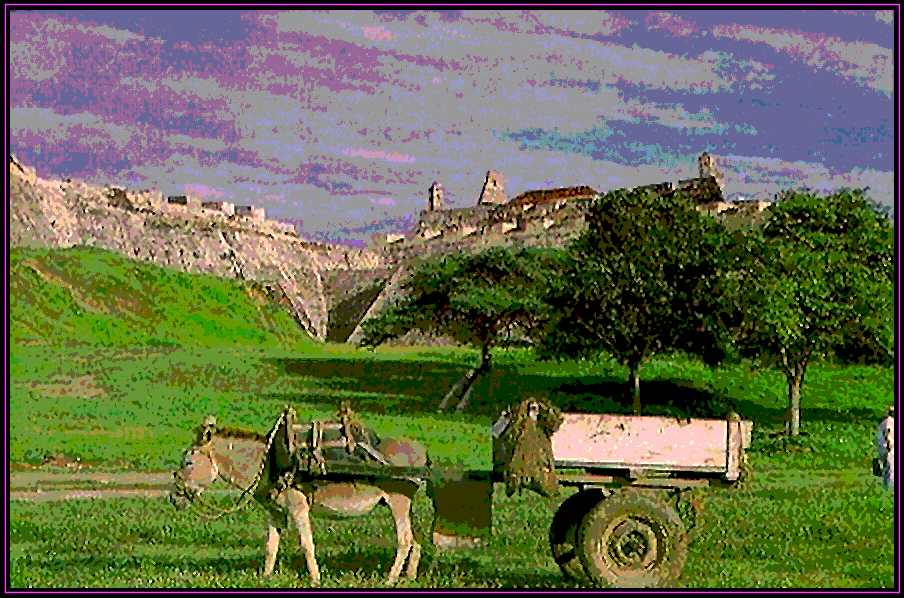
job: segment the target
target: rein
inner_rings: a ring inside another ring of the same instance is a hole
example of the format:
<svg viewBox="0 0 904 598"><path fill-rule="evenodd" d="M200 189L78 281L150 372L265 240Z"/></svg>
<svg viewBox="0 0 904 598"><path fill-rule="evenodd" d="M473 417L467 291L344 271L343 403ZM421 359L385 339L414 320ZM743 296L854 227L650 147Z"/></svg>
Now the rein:
<svg viewBox="0 0 904 598"><path fill-rule="evenodd" d="M267 446L261 459L261 463L257 473L249 486L245 488L234 506L216 513L213 507L207 506L199 502L196 507L196 512L209 521L216 520L228 514L234 513L247 505L251 498L250 492L259 482L266 466L269 453L278 428L285 418L285 410L268 435ZM176 478L175 483L178 492L182 493L193 503L198 493L188 488L181 478ZM219 476L220 470L208 446L210 441L207 445L200 447L208 458Z"/></svg>

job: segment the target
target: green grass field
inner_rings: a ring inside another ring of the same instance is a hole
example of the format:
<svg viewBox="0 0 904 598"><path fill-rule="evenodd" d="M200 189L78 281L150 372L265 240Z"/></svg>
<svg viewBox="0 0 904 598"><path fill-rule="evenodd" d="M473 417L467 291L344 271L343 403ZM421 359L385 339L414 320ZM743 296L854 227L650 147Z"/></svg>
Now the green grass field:
<svg viewBox="0 0 904 598"><path fill-rule="evenodd" d="M403 435L424 441L436 462L486 470L490 465L488 425L497 406L536 387L551 389L550 397L587 407L600 387L619 384L611 365L536 363L524 352L498 353L499 370L476 391L475 412L465 416L437 416L432 412L448 385L467 368L473 354L467 351L422 349L359 351L347 347L322 345L303 354L249 347L222 349L76 349L49 353L46 347L17 348L11 400L11 455L14 462L33 460L46 452L59 451L108 469L124 463L134 468L170 471L191 439L190 429L212 412L224 423L266 431L287 402L311 417L330 417L340 399L351 399L366 421L385 436ZM781 378L732 366L705 373L675 359L651 364L647 394L658 388L680 391L689 379L726 401L743 408L757 421L750 454L752 478L743 489L709 490L706 528L690 552L681 587L891 587L894 582L894 504L892 496L878 489L868 470L874 422L885 398L864 406L862 399L892 385L889 371L814 365L804 409L804 436L795 443L767 437L782 411ZM253 508L224 521L207 523L160 500L121 499L43 504L11 504L10 551L11 585L18 587L293 587L306 585L307 574L294 535L285 542L276 577L266 582L255 576L262 563L265 522ZM492 545L483 550L441 558L434 576L418 580L412 587L568 587L548 553L547 533L557 502L530 493L508 498L497 488ZM371 515L348 521L315 521L315 534L326 587L379 587L394 553L394 533L388 511L381 508ZM105 397L41 396L41 381L82 375L95 373ZM415 507L420 538L429 538L430 504L421 491ZM618 398L595 398L607 404Z"/></svg>
<svg viewBox="0 0 904 598"><path fill-rule="evenodd" d="M528 350L495 350L493 372L476 387L468 415L442 417L434 412L446 389L478 359L475 351L461 348L382 348L372 351L308 340L287 316L246 292L237 282L190 276L81 249L66 252L13 252L12 282L13 345L10 356L10 466L34 465L47 453L63 453L96 468L171 471L202 418L214 413L222 424L268 431L286 403L305 417L330 417L345 398L382 436L406 436L426 443L434 462L482 470L490 467L489 425L506 403L540 391L567 410L629 412L627 370L611 362L537 362ZM687 357L656 358L640 370L645 413L722 417L731 408L755 422L749 479L742 487L707 491L706 526L692 546L679 586L690 588L893 588L896 559L894 496L879 489L869 470L875 424L893 398L893 369L816 363L809 368L802 403L802 436L792 441L768 436L779 427L786 403L784 378L776 371L744 363L710 369ZM177 512L164 500L115 499L34 504L16 501L10 504L10 587L306 587L307 574L294 533L286 534L274 578L259 579L266 529L262 513L250 508L222 521L206 523L189 512ZM421 578L407 587L474 588L569 588L551 557L546 534L558 502L528 492L507 499L499 486L494 501L494 535L487 549L441 557L434 576ZM348 521L312 520L325 588L379 587L394 555L394 534L388 510L380 506L373 514ZM415 504L416 535L428 539L432 508L422 490ZM206 295L219 310L206 321L190 316ZM115 301L97 290L112 289L111 275L123 290ZM174 290L162 305L158 295L181 280L181 291ZM425 540L424 572L433 550Z"/></svg>
<svg viewBox="0 0 904 598"><path fill-rule="evenodd" d="M308 575L295 533L285 534L275 575L270 580L259 578L266 532L264 518L257 509L247 509L223 521L208 523L188 512L177 512L163 500L124 499L103 501L75 501L47 504L13 503L10 526L10 584L14 587L284 587L307 587ZM892 588L895 580L894 500L876 487L866 474L851 469L821 470L774 467L744 490L711 490L706 505L707 524L690 551L679 588ZM404 587L470 588L576 588L564 580L552 560L546 536L557 501L527 493L507 498L499 487L494 498L494 535L488 548L440 557L433 575L402 583ZM380 507L366 517L339 521L312 519L324 588L380 587L394 555L394 532L388 510ZM422 540L428 536L432 508L422 492L415 504L415 533ZM429 544L425 548L422 573L433 557Z"/></svg>

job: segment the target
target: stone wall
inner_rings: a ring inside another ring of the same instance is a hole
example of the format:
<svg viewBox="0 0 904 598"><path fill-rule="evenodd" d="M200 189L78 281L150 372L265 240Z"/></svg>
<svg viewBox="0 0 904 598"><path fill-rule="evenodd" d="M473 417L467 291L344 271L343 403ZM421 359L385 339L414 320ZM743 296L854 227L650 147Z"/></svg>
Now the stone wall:
<svg viewBox="0 0 904 598"><path fill-rule="evenodd" d="M329 320L328 305L342 303L346 297L327 297L322 276L333 271L363 271L367 277L390 268L387 257L373 252L308 243L287 232L290 224L235 219L215 210L195 210L190 206L168 205L154 192L137 193L88 185L81 182L46 181L38 177L30 178L27 172L10 160L10 246L63 248L81 244L111 250L126 256L189 272L260 282L281 293L292 315L314 338L327 338ZM151 204L160 201L160 206L135 209L138 197L147 197ZM355 290L333 289L337 292L359 292ZM370 304L360 306L362 316ZM111 206L110 195L117 197Z"/></svg>
<svg viewBox="0 0 904 598"><path fill-rule="evenodd" d="M234 208L234 216L240 217L258 221L262 221L266 220L265 212L264 208L260 208L253 206L240 206L236 205Z"/></svg>
<svg viewBox="0 0 904 598"><path fill-rule="evenodd" d="M492 206L479 206L472 208L458 208L446 210L429 212L421 212L419 220L418 232L422 233L429 230L439 230L448 236L465 236L481 229L492 209Z"/></svg>
<svg viewBox="0 0 904 598"><path fill-rule="evenodd" d="M492 246L563 246L579 235L586 225L586 206L596 193L588 187L529 192L503 202L505 179L497 172L489 170L479 205L469 208L424 210L415 233L384 236L379 251L356 250L301 241L291 224L266 220L263 209L246 206L229 213L232 204L186 199L186 205L169 204L159 191L135 191L90 185L81 180L45 181L12 157L10 161L10 246L60 247L85 244L116 251L131 258L145 260L191 272L256 281L269 289L314 338L354 341L361 336L360 323L366 314L375 314L396 296L411 260L454 251L474 252ZM724 202L720 185L709 160L705 177L646 187L662 196L680 192L685 199L721 217L760 222L769 214L760 205L738 206ZM438 208L439 184L432 185L427 208Z"/></svg>
<svg viewBox="0 0 904 598"><path fill-rule="evenodd" d="M266 222L267 226L279 234L283 234L297 237L298 236L296 228L294 224L287 222L283 222L270 220Z"/></svg>
<svg viewBox="0 0 904 598"><path fill-rule="evenodd" d="M535 202L529 201L496 205L480 205L473 208L458 208L446 210L421 212L417 231L411 239L398 236L392 237L395 243L403 242L407 244L434 243L440 238L451 240L474 236L478 237L519 234L531 231L539 231L561 226L572 228L583 226L584 206L595 195L586 192L548 200L540 198ZM382 246L390 244L388 235Z"/></svg>
<svg viewBox="0 0 904 598"><path fill-rule="evenodd" d="M11 175L15 172L17 176L21 177L25 181L35 185L37 178L36 169L27 166L10 154L10 171Z"/></svg>
<svg viewBox="0 0 904 598"><path fill-rule="evenodd" d="M224 201L201 201L201 208L205 210L213 210L228 215L234 215L235 211L235 205L232 203Z"/></svg>

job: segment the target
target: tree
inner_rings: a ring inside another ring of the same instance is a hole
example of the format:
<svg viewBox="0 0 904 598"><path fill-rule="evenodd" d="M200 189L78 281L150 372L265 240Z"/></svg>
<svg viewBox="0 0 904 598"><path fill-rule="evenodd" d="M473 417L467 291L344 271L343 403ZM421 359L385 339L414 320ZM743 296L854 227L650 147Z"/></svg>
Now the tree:
<svg viewBox="0 0 904 598"><path fill-rule="evenodd" d="M447 335L462 343L478 346L481 355L479 364L456 383L440 404L439 410L444 412L452 398L461 397L455 410L460 413L468 406L471 390L478 379L489 371L491 366L491 348L517 329L528 333L539 321L545 306L542 300L548 282L541 264L552 259L551 254L542 250L513 250L505 248L490 248L477 253L470 254L459 252L424 261L403 284L400 298L379 316L363 322L364 338L361 345L374 346L414 329L425 333Z"/></svg>
<svg viewBox="0 0 904 598"><path fill-rule="evenodd" d="M800 400L807 367L814 358L833 352L842 359L858 359L871 352L883 357L893 353L893 348L886 346L889 338L887 330L893 307L892 285L895 268L893 233L887 216L870 204L861 190L843 190L823 199L808 191L788 192L771 208L772 216L760 230L749 233L747 274L742 295L745 317L738 343L746 354L774 358L785 375L788 387L788 404L791 435L798 435L800 428Z"/></svg>
<svg viewBox="0 0 904 598"><path fill-rule="evenodd" d="M639 366L653 354L673 350L685 350L700 355L709 363L717 363L724 357L728 337L727 330L738 311L728 302L735 264L740 258L732 252L736 246L730 233L712 218L699 212L693 203L679 193L661 196L645 188L614 191L595 200L588 211L588 230L569 247L567 263L547 300L553 315L545 329L541 345L542 355L591 356L604 350L629 369L634 394L633 407L635 415L641 412Z"/></svg>

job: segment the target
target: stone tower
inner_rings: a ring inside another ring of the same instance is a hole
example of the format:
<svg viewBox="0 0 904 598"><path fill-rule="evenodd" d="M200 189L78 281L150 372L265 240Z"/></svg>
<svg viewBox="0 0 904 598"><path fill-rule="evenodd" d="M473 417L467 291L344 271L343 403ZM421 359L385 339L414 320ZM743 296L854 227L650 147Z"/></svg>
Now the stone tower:
<svg viewBox="0 0 904 598"><path fill-rule="evenodd" d="M508 199L504 192L504 186L507 181L501 174L494 170L490 170L487 174L484 186L478 201L478 205L503 205L507 203Z"/></svg>
<svg viewBox="0 0 904 598"><path fill-rule="evenodd" d="M716 181L720 188L722 188L722 173L717 170L712 156L705 152L698 157L699 173L699 178L715 177Z"/></svg>
<svg viewBox="0 0 904 598"><path fill-rule="evenodd" d="M445 209L444 190L441 184L435 181L428 190L428 196L427 200L426 211L430 212L443 210Z"/></svg>

